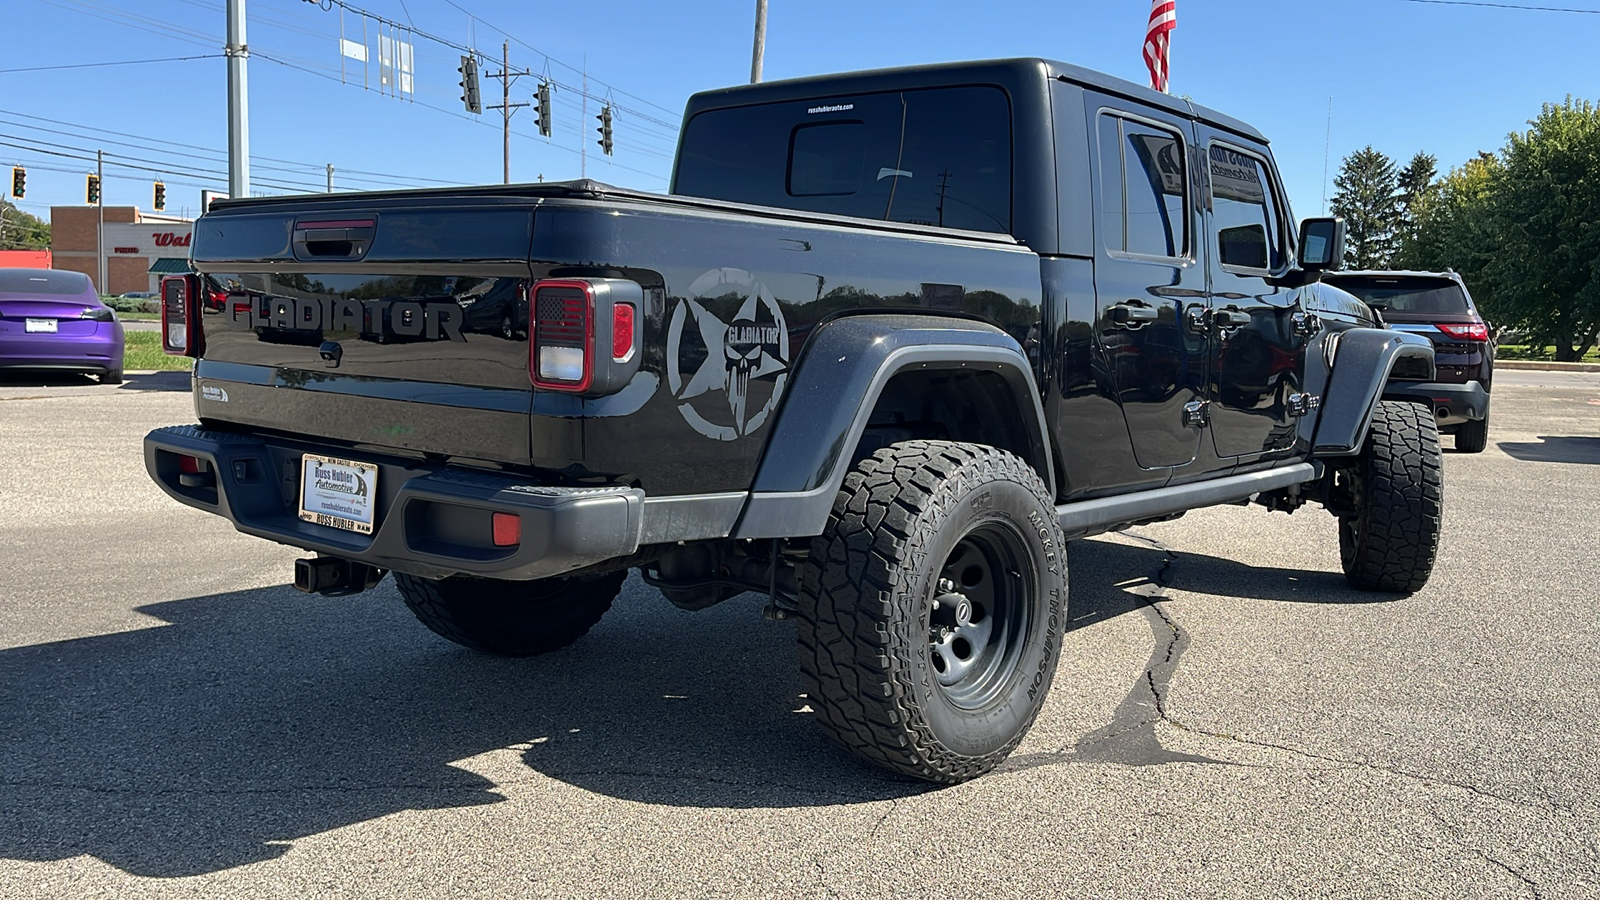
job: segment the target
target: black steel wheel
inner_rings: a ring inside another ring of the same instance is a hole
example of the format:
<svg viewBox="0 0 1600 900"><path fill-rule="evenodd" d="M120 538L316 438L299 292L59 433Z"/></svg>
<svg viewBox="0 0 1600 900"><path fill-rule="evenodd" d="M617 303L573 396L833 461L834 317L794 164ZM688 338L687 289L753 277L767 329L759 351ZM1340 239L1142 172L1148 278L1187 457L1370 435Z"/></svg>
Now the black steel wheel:
<svg viewBox="0 0 1600 900"><path fill-rule="evenodd" d="M1016 457L991 447L940 441L910 441L885 447L858 465L839 493L826 531L814 540L802 576L797 632L803 685L819 722L832 739L859 758L902 774L944 784L965 781L993 769L1016 747L1040 711L1055 670L1065 617L1066 585L1064 541L1049 493L1037 473Z"/></svg>
<svg viewBox="0 0 1600 900"><path fill-rule="evenodd" d="M1425 586L1436 560L1441 525L1443 492L1442 463L1436 421L1426 405L1382 400L1374 413L1365 444L1355 466L1341 473L1350 510L1339 517L1340 560L1350 585L1365 590L1412 593Z"/></svg>
<svg viewBox="0 0 1600 900"><path fill-rule="evenodd" d="M560 577L533 581L508 581L462 576L436 580L394 572L394 578L405 604L420 621L439 636L472 649L500 656L521 657L550 652L569 645L588 632L610 608L626 577L626 570L587 578Z"/></svg>

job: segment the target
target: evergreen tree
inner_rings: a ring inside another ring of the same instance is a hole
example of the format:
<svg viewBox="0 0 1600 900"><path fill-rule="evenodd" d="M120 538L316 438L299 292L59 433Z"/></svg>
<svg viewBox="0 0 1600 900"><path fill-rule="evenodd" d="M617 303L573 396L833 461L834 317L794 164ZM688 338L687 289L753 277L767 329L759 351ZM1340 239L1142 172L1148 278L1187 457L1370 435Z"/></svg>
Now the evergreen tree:
<svg viewBox="0 0 1600 900"><path fill-rule="evenodd" d="M1399 174L1397 180L1397 205L1398 221L1396 253L1392 263L1398 267L1414 267L1412 248L1415 243L1419 219L1425 215L1429 204L1435 201L1439 192L1439 186L1435 180L1437 173L1437 158L1419 151Z"/></svg>
<svg viewBox="0 0 1600 900"><path fill-rule="evenodd" d="M1346 265L1358 269L1383 269L1389 266L1397 248L1398 176L1393 162L1387 156L1369 146L1344 158L1334 184L1337 192L1331 202L1332 214L1345 218L1347 230Z"/></svg>

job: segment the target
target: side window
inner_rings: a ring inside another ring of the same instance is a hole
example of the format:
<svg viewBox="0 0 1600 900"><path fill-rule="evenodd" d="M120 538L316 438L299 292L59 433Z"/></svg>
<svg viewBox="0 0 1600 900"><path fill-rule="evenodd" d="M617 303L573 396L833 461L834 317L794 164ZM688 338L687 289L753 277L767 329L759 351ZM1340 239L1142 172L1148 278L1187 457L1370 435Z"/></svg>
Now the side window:
<svg viewBox="0 0 1600 900"><path fill-rule="evenodd" d="M1188 255L1188 225L1184 144L1177 132L1102 113L1098 127L1101 158L1101 230L1108 250L1147 256L1175 258Z"/></svg>
<svg viewBox="0 0 1600 900"><path fill-rule="evenodd" d="M1212 144L1208 152L1209 158L1212 219L1216 234L1219 260L1225 266L1271 271L1283 265L1284 244L1280 225L1282 220L1267 167L1259 158L1220 144Z"/></svg>

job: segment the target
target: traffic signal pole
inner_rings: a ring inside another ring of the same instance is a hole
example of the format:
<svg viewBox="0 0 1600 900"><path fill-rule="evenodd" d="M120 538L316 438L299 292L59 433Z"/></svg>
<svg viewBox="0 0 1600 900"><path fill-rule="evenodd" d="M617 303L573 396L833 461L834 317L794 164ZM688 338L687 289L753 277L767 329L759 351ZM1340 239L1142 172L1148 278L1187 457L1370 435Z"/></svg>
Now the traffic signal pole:
<svg viewBox="0 0 1600 900"><path fill-rule="evenodd" d="M248 125L246 64L248 57L245 23L245 0L226 0L226 44L224 49L227 62L228 118L229 196L240 199L249 196Z"/></svg>
<svg viewBox="0 0 1600 900"><path fill-rule="evenodd" d="M101 294L110 294L106 283L107 275L107 269L104 251L103 150L97 150L97 165L96 176L98 189L96 197L97 219L97 289Z"/></svg>

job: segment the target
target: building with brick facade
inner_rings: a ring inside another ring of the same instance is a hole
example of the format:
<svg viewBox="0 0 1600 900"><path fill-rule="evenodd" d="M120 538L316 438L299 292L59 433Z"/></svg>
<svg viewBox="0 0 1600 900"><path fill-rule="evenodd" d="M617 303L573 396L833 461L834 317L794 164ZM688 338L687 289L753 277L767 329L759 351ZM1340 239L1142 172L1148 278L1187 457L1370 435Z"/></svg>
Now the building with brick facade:
<svg viewBox="0 0 1600 900"><path fill-rule="evenodd" d="M95 206L52 206L51 211L51 250L54 268L82 272L96 283L101 293L113 295L134 292L157 292L161 275L186 272L193 224L191 220L158 214L144 214L136 207L105 207L102 249L106 259L107 285L98 285L99 255L95 249L99 214Z"/></svg>

